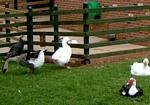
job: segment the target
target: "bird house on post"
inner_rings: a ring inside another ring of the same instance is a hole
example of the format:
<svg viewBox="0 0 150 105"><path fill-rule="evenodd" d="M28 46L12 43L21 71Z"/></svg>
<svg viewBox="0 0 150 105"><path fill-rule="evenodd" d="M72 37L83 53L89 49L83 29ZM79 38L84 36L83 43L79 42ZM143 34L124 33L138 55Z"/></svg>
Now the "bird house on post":
<svg viewBox="0 0 150 105"><path fill-rule="evenodd" d="M97 1L99 0L88 0L88 8L91 9L100 9L100 11L99 12L95 12L89 13L89 16L94 18L95 19L100 19L101 17L101 12L102 14L101 10L101 6L100 2Z"/></svg>

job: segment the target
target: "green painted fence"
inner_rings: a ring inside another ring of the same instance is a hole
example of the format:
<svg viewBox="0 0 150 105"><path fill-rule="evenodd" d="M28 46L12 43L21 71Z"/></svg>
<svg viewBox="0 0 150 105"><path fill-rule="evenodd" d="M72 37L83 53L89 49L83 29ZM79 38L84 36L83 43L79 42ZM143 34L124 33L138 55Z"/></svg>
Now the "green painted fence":
<svg viewBox="0 0 150 105"><path fill-rule="evenodd" d="M88 5L89 4L85 3L83 5L83 9L67 10L61 10L56 6L53 7L53 9L49 9L48 11L42 12L41 11L35 12L32 11L32 8L29 7L27 13L18 13L14 14L8 13L4 15L0 15L0 18L4 18L21 17L27 17L27 22L11 23L7 21L6 24L0 24L0 28L19 27L26 26L28 31L24 32L20 32L12 33L8 31L5 32L7 33L0 34L0 38L8 38L13 36L26 35L27 35L27 39L28 39L26 43L28 46L28 50L33 50L33 46L35 45L50 46L54 46L54 50L56 51L58 49L59 45L58 41L60 36L69 36L82 37L84 41L84 43L80 44L71 44L71 47L75 48L79 48L84 50L84 54L73 54L73 57L82 58L83 58L85 63L90 63L90 59L95 58L104 57L114 55L129 53L132 53L142 51L146 51L150 50L150 45L145 48L138 49L132 50L122 51L106 53L98 54L90 54L90 48L102 47L104 46L122 44L129 43L133 43L146 41L150 41L150 37L146 37L129 39L111 41L103 42L89 43L89 40L90 36L99 36L112 34L125 33L134 32L145 31L149 31L150 29L150 25L141 26L141 27L124 28L107 30L90 31L89 26L91 24L98 24L107 23L107 24L111 23L124 22L128 22L144 20L150 20L150 16L149 15L145 16L127 17L116 18L110 19L100 18L102 19L92 19L89 15L89 13L93 12L93 13L102 11L103 13L117 11L142 10L147 9L145 10L150 10L150 5L142 6L137 6L117 7L107 7L96 9L88 9ZM82 25L83 27L83 31L79 32L59 32L59 26L62 25ZM52 25L54 28L54 32L38 32L33 31L33 27L37 26L35 25ZM53 36L54 38L54 42L47 42L33 41L33 35L38 36ZM58 17L65 15L69 15L70 14L82 14L83 18L82 19L74 20L62 20ZM33 21L33 17L36 16L45 16L43 15L48 15L52 18L48 21L43 21L41 22ZM0 47L6 47L11 45L11 43L7 43L5 44L1 44ZM54 52L50 52L47 54L51 54Z"/></svg>

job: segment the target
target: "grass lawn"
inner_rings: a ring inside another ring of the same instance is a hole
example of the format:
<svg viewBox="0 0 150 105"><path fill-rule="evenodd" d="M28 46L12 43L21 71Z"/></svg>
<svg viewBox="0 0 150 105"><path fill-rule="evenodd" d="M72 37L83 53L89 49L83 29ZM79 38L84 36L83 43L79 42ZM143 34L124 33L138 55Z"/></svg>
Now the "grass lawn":
<svg viewBox="0 0 150 105"><path fill-rule="evenodd" d="M102 66L92 67L76 67L69 70L60 68L52 64L45 64L41 69L30 75L25 73L27 68L20 66L15 63L11 63L9 69L9 73L5 74L0 73L0 105L149 105L150 103L150 77L136 77L138 85L143 88L144 92L144 96L137 98L123 97L118 92L120 88L130 77L129 73L130 65L134 60L130 61L127 61L116 63L107 64ZM0 61L0 67L2 64ZM138 60L141 61L141 59Z"/></svg>

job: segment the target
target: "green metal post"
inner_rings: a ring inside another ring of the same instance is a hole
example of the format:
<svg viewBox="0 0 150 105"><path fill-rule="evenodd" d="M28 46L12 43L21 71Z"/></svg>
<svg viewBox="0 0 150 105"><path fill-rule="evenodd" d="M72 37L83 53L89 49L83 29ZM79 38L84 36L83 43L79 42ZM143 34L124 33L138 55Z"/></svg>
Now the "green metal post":
<svg viewBox="0 0 150 105"><path fill-rule="evenodd" d="M50 3L49 7L50 5L49 9L52 13L54 6L55 2L54 4L55 1L53 0L49 0L49 5ZM50 15L50 21L53 21L53 17L54 16Z"/></svg>
<svg viewBox="0 0 150 105"><path fill-rule="evenodd" d="M28 7L27 20L27 34L28 46L28 50L32 51L33 49L33 21L32 8L31 6Z"/></svg>
<svg viewBox="0 0 150 105"><path fill-rule="evenodd" d="M14 0L14 9L17 10L18 10L18 0ZM18 18L16 17L15 17L16 19Z"/></svg>
<svg viewBox="0 0 150 105"><path fill-rule="evenodd" d="M6 24L10 24L10 20L7 18L6 17L5 22ZM6 28L6 34L10 34L10 29L8 28ZM7 1L5 4L5 8L9 8L9 5ZM10 38L6 38L6 42L10 42ZM9 12L5 12L6 16L7 15L11 14Z"/></svg>
<svg viewBox="0 0 150 105"><path fill-rule="evenodd" d="M83 15L84 27L83 26L84 36L84 45L88 45L89 43L89 35L86 33L89 32L89 24L87 24L88 18L89 18L89 14L88 11L85 10L88 9L88 4L86 1L83 5L83 10L84 8L85 12ZM89 54L89 48L85 47L87 48L84 47L84 62L85 64L89 64L90 63Z"/></svg>
<svg viewBox="0 0 150 105"><path fill-rule="evenodd" d="M58 33L59 31L58 18L58 14L55 14L54 17L53 23L54 27L53 25L54 29L54 42L57 43L59 42L59 37ZM54 12L57 12L58 10L58 9L57 5L54 5ZM55 52L58 48L58 45L55 44L54 46L54 50Z"/></svg>
<svg viewBox="0 0 150 105"><path fill-rule="evenodd" d="M18 0L14 0L14 9L18 10Z"/></svg>

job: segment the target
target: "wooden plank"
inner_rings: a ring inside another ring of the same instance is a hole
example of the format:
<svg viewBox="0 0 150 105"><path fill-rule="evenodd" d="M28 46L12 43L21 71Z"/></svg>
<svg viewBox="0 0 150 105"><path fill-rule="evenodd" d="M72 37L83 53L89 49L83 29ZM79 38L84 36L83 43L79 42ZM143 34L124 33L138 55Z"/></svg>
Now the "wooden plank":
<svg viewBox="0 0 150 105"><path fill-rule="evenodd" d="M27 32L18 32L16 33L3 34L0 34L0 38L3 38L15 36L26 35L27 35Z"/></svg>
<svg viewBox="0 0 150 105"><path fill-rule="evenodd" d="M108 7L102 8L102 12L106 12L115 11L126 11L131 10L129 11L133 10L133 11L137 10L150 9L150 5L145 5L141 6L134 5L132 6L117 7ZM92 11L92 10L91 9L91 11Z"/></svg>
<svg viewBox="0 0 150 105"><path fill-rule="evenodd" d="M117 11L121 11L134 10L134 11L137 10L150 9L150 5L146 5L148 6L135 6L121 7L110 7L102 8L103 13L104 12ZM100 9L84 9L86 10L80 9L74 9L70 10L60 10L56 12L57 11L53 12L53 15L59 14L60 15L66 15L69 14L67 15L72 14L82 14L88 11L89 12L99 12L102 10Z"/></svg>
<svg viewBox="0 0 150 105"><path fill-rule="evenodd" d="M134 10L134 11L137 10L150 9L150 5L145 5L147 6L134 6L120 7L108 7L102 8L103 13L104 12L117 11L121 11ZM102 10L100 9L84 9L86 10L80 9L75 9L71 10L60 10L57 12L52 13L55 14L63 15L70 14L82 14L88 11L89 12L98 12Z"/></svg>
<svg viewBox="0 0 150 105"><path fill-rule="evenodd" d="M36 35L42 35L53 36L54 32L40 32L36 31L36 33L34 30L33 34Z"/></svg>
<svg viewBox="0 0 150 105"><path fill-rule="evenodd" d="M43 42L45 43L38 41L34 41L34 44L37 45L44 46L42 45L47 46L52 46L56 45L57 46L61 46L61 44L59 43L47 42ZM68 44L72 47L70 48L82 48L80 49L84 48L84 45L82 44Z"/></svg>
<svg viewBox="0 0 150 105"><path fill-rule="evenodd" d="M49 9L50 4L48 0L44 0L38 1L40 0L36 1L26 1L29 2L25 5L27 5L27 7L31 6L34 12L35 11L48 11Z"/></svg>
<svg viewBox="0 0 150 105"><path fill-rule="evenodd" d="M53 36L55 34L59 34L59 36L72 36L77 37L85 35L84 34L84 32L57 32L59 33L53 32L39 32L37 31L32 33L35 35L46 35Z"/></svg>
<svg viewBox="0 0 150 105"><path fill-rule="evenodd" d="M0 44L0 48L5 47L9 47L14 44L16 43L7 43L5 44Z"/></svg>
<svg viewBox="0 0 150 105"><path fill-rule="evenodd" d="M41 16L48 15L52 15L52 12L50 11L43 11L45 12L41 11L36 11L36 8L35 10L34 8L35 11L32 12L32 15L35 16Z"/></svg>
<svg viewBox="0 0 150 105"><path fill-rule="evenodd" d="M26 13L26 11L19 10L8 8L6 8L2 6L0 6L0 8L3 8L5 12L6 12L19 13Z"/></svg>
<svg viewBox="0 0 150 105"><path fill-rule="evenodd" d="M42 1L44 0L26 0L26 2L35 2Z"/></svg>
<svg viewBox="0 0 150 105"><path fill-rule="evenodd" d="M91 19L93 20L88 20L88 24L99 24L108 23L121 22L126 22L133 21L146 20L150 20L150 16L136 16L138 17L133 17L119 18L105 19L97 19L95 20Z"/></svg>
<svg viewBox="0 0 150 105"><path fill-rule="evenodd" d="M34 41L33 43L34 45L47 46L53 46L52 42L46 42L42 43L44 42Z"/></svg>
<svg viewBox="0 0 150 105"><path fill-rule="evenodd" d="M49 3L44 3L46 4L37 4L31 5L33 4L27 6L31 6L33 10L35 9L39 9L40 12L42 8L47 7L49 7ZM48 9L49 9L50 8L48 8Z"/></svg>
<svg viewBox="0 0 150 105"><path fill-rule="evenodd" d="M82 9L66 10L52 11L54 12L48 11L44 12L40 11L36 11L36 9L34 9L35 11L31 13L35 16L48 15L58 15L56 14L63 15L76 14L81 14L81 16L83 12L84 14L84 10ZM47 8L49 11L48 7ZM38 10L38 9L37 8L37 10Z"/></svg>
<svg viewBox="0 0 150 105"><path fill-rule="evenodd" d="M56 15L57 14L61 15L65 15L69 14L67 15L72 14L83 14L85 11L82 9L76 9L72 10L62 10L56 11L51 14Z"/></svg>
<svg viewBox="0 0 150 105"><path fill-rule="evenodd" d="M125 54L135 53L145 51L150 51L150 47L146 47L148 48L143 48L137 49L127 50L114 52L105 53L99 54L92 54L91 53L90 58L98 58L105 57L118 55Z"/></svg>
<svg viewBox="0 0 150 105"><path fill-rule="evenodd" d="M110 41L104 42L100 42L92 43L84 46L86 47L93 48L105 46L114 45L121 44L130 43L134 43L146 41L150 41L150 37L141 37L137 38L127 39L122 40Z"/></svg>
<svg viewBox="0 0 150 105"><path fill-rule="evenodd" d="M91 19L93 20L89 20L88 19L87 24L100 24L107 23L122 22L136 21L143 20L150 20L150 16L141 16L137 17L132 17L122 18L108 19L97 19L95 20ZM72 20L68 21L59 21L59 24L62 25L78 25L83 24L83 21L81 20Z"/></svg>
<svg viewBox="0 0 150 105"><path fill-rule="evenodd" d="M21 22L23 23L17 23L5 24L0 24L0 28L13 27L26 26L26 22Z"/></svg>
<svg viewBox="0 0 150 105"><path fill-rule="evenodd" d="M3 15L5 14L0 15L0 18L4 18L15 17L25 17L27 15L23 13L13 13L15 14L11 14Z"/></svg>
<svg viewBox="0 0 150 105"><path fill-rule="evenodd" d="M0 48L7 47L9 47L16 43L15 41L14 43L10 43L0 44ZM28 43L26 42L25 40L24 44Z"/></svg>
<svg viewBox="0 0 150 105"><path fill-rule="evenodd" d="M44 12L49 10L49 7L42 7L40 8L34 8L33 11L44 11ZM49 15L48 13L47 15Z"/></svg>
<svg viewBox="0 0 150 105"><path fill-rule="evenodd" d="M84 23L83 20L70 20L68 21L59 21L58 24L61 25L82 25Z"/></svg>
<svg viewBox="0 0 150 105"><path fill-rule="evenodd" d="M52 25L52 22L50 21L41 21L37 22L33 22L33 25Z"/></svg>
<svg viewBox="0 0 150 105"><path fill-rule="evenodd" d="M84 34L84 32L60 32L56 34L59 34L59 36L72 36L77 37L85 35Z"/></svg>
<svg viewBox="0 0 150 105"><path fill-rule="evenodd" d="M41 0L43 1L39 0L41 1L35 1L31 0L33 1L27 1L26 5L34 5L41 4L45 4L50 3L46 0Z"/></svg>
<svg viewBox="0 0 150 105"><path fill-rule="evenodd" d="M101 31L89 32L87 33L91 36L96 36L103 35L108 34L106 35L112 34L125 33L134 32L143 31L148 30L146 31L150 30L150 25L142 27L130 28L125 28L117 29L107 30Z"/></svg>

